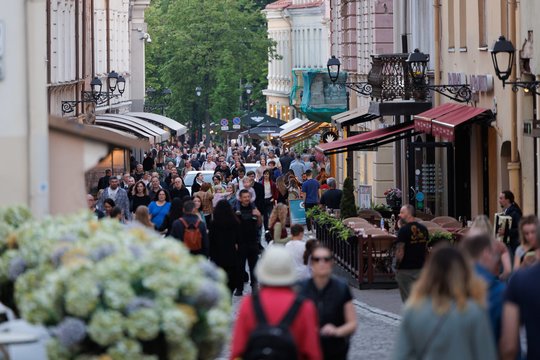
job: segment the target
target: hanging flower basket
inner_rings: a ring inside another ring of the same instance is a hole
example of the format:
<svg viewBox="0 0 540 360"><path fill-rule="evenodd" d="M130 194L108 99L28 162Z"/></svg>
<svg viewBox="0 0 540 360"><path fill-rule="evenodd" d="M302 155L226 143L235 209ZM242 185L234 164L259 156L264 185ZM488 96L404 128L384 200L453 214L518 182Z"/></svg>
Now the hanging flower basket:
<svg viewBox="0 0 540 360"><path fill-rule="evenodd" d="M391 188L391 189L386 190L384 194L386 198L386 203L387 203L389 207L393 208L393 209L401 207L402 203L402 193L400 189L395 188Z"/></svg>

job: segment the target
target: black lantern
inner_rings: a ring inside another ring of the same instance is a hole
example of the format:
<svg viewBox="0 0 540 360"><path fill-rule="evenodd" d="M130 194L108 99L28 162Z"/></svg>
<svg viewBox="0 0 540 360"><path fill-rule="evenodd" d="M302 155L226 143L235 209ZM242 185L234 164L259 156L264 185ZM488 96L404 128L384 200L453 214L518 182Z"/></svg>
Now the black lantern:
<svg viewBox="0 0 540 360"><path fill-rule="evenodd" d="M119 94L121 95L124 93L125 89L125 85L126 81L124 77L121 75L119 75L117 81L117 86Z"/></svg>
<svg viewBox="0 0 540 360"><path fill-rule="evenodd" d="M338 80L339 76L340 68L341 64L339 60L333 54L332 57L328 60L327 65L328 74L332 83L334 83Z"/></svg>
<svg viewBox="0 0 540 360"><path fill-rule="evenodd" d="M497 77L505 84L506 80L508 80L511 74L514 61L515 53L515 49L511 41L506 40L505 36L500 36L498 40L495 43L492 49L490 50L493 64Z"/></svg>
<svg viewBox="0 0 540 360"><path fill-rule="evenodd" d="M244 87L246 91L247 94L250 95L252 91L253 87L252 84L248 83L246 83Z"/></svg>
<svg viewBox="0 0 540 360"><path fill-rule="evenodd" d="M199 86L197 86L195 90L197 96L200 97L202 93L202 88Z"/></svg>
<svg viewBox="0 0 540 360"><path fill-rule="evenodd" d="M113 70L108 74L109 89L112 94L115 90L117 85L118 77L119 79L119 74Z"/></svg>
<svg viewBox="0 0 540 360"><path fill-rule="evenodd" d="M102 84L101 80L97 77L94 77L91 82L90 84L91 88L91 91L93 99L97 101L100 98L102 90Z"/></svg>
<svg viewBox="0 0 540 360"><path fill-rule="evenodd" d="M408 65L408 71L409 75L415 84L420 85L425 83L425 75L429 60L429 55L422 53L419 49L415 49L413 53L411 53L406 61Z"/></svg>

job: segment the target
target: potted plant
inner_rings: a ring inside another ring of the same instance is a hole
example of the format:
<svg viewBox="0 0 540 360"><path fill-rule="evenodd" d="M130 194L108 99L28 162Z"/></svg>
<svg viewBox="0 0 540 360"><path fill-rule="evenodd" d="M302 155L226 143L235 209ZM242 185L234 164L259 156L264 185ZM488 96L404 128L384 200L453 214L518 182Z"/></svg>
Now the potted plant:
<svg viewBox="0 0 540 360"><path fill-rule="evenodd" d="M446 242L452 244L454 241L453 235L449 232L447 231L435 231L429 235L428 245L427 243L428 248L432 248L436 245L440 243Z"/></svg>
<svg viewBox="0 0 540 360"><path fill-rule="evenodd" d="M390 188L384 192L388 206L392 208L393 209L401 207L402 201L402 193L400 189L396 188Z"/></svg>
<svg viewBox="0 0 540 360"><path fill-rule="evenodd" d="M357 217L358 213L355 201L353 180L348 177L344 180L343 187L343 192L340 205L340 218L345 219L352 217Z"/></svg>

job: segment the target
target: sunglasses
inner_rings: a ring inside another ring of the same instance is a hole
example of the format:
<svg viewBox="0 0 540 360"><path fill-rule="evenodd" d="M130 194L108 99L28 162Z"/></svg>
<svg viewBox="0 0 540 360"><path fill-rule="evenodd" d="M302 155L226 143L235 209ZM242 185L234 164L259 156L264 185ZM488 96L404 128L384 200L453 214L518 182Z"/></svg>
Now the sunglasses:
<svg viewBox="0 0 540 360"><path fill-rule="evenodd" d="M332 261L332 257L330 256L326 256L328 257L313 257L311 258L312 262L316 263L321 262L325 262L327 263Z"/></svg>

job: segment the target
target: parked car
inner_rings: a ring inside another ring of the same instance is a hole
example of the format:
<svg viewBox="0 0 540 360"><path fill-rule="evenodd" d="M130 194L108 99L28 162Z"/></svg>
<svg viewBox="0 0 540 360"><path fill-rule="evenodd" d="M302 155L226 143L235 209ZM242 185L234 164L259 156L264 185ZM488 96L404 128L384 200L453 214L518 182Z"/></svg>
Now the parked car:
<svg viewBox="0 0 540 360"><path fill-rule="evenodd" d="M184 183L190 194L191 194L191 188L193 184L193 182L197 174L199 173L203 174L204 182L208 182L208 183L212 184L212 178L214 174L214 171L209 170L205 170L203 171L188 171L185 176L184 179Z"/></svg>

